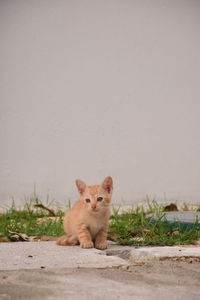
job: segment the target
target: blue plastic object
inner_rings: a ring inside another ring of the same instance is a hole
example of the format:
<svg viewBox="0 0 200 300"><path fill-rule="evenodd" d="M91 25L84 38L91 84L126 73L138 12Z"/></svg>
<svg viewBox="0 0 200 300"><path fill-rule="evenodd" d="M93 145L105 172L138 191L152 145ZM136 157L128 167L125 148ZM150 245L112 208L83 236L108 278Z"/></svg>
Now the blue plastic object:
<svg viewBox="0 0 200 300"><path fill-rule="evenodd" d="M186 211L174 211L172 212L162 212L162 213L158 215L154 213L153 214L149 214L145 217L151 222L155 222L158 221L158 220L162 222L167 223L173 227L177 225L177 226L180 225L182 229L186 230L190 230L194 225L195 223L195 227L200 230L200 212Z"/></svg>

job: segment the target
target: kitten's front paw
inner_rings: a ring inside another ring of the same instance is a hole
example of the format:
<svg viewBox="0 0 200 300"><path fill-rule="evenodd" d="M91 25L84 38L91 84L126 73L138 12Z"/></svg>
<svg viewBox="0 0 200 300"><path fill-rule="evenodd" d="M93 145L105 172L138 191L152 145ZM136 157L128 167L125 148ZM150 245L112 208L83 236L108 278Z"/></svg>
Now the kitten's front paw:
<svg viewBox="0 0 200 300"><path fill-rule="evenodd" d="M94 246L93 242L82 242L80 245L81 248L93 248Z"/></svg>
<svg viewBox="0 0 200 300"><path fill-rule="evenodd" d="M100 243L95 243L95 248L98 249L103 250L107 248L107 242L98 242Z"/></svg>

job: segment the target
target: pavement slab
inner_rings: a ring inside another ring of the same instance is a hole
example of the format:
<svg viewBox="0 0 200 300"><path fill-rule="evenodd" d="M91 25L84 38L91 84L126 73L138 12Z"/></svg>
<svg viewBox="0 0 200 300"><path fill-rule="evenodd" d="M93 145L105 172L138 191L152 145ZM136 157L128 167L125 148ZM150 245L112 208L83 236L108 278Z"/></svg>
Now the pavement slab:
<svg viewBox="0 0 200 300"><path fill-rule="evenodd" d="M124 265L128 265L128 262L121 258L117 256L107 256L105 252L94 248L90 249L83 249L78 246L73 246L69 247L63 246L59 246L54 242L24 242L0 243L0 270L9 270L30 269L53 268L76 268L83 267L89 268L108 267Z"/></svg>
<svg viewBox="0 0 200 300"><path fill-rule="evenodd" d="M179 261L171 261L170 258L175 257L200 257L200 249L199 245L190 247L143 247L137 248L109 243L108 249L103 251L95 249L83 249L78 246L68 247L57 246L54 242L18 242L14 243L0 243L0 300L41 300L60 300L65 299L82 300L95 299L114 300L118 299L127 300L154 300L162 298L162 300L200 300L200 289L199 285L200 279L200 265L199 260L195 260L190 263Z"/></svg>

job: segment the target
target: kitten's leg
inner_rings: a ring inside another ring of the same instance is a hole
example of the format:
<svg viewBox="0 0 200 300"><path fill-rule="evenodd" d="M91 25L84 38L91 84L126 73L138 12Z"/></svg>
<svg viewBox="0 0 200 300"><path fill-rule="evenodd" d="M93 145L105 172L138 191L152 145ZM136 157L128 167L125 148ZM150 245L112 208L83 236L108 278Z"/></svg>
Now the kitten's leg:
<svg viewBox="0 0 200 300"><path fill-rule="evenodd" d="M56 243L58 244L56 245L67 246L73 246L78 244L78 237L74 235L70 236L68 235L64 235L62 236L61 236L58 238Z"/></svg>
<svg viewBox="0 0 200 300"><path fill-rule="evenodd" d="M107 236L107 230L108 226L105 227L99 231L96 237L95 242L95 248L102 250L107 248L107 240L106 242Z"/></svg>
<svg viewBox="0 0 200 300"><path fill-rule="evenodd" d="M78 238L80 243L80 247L83 248L93 248L94 246L93 242L92 241L90 233L85 224L81 224L77 226Z"/></svg>

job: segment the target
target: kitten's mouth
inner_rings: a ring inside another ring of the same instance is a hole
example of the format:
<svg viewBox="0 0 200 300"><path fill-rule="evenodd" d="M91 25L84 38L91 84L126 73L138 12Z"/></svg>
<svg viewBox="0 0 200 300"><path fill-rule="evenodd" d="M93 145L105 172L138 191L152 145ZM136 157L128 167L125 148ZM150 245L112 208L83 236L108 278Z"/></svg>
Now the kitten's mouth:
<svg viewBox="0 0 200 300"><path fill-rule="evenodd" d="M96 208L92 208L91 211L93 212L97 212L99 210Z"/></svg>

